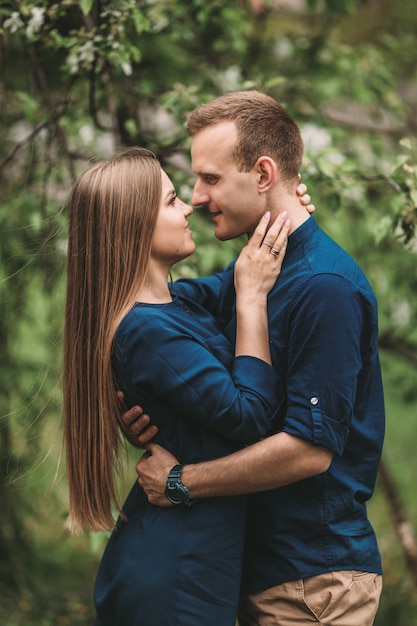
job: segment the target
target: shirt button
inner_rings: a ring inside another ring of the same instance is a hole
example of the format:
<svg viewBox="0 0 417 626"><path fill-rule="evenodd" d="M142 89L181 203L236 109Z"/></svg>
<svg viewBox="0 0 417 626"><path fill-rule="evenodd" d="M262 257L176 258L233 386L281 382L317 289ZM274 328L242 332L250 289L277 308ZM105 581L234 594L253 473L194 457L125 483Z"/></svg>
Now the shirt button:
<svg viewBox="0 0 417 626"><path fill-rule="evenodd" d="M310 399L310 403L315 406L316 405L319 403L319 399L315 396Z"/></svg>

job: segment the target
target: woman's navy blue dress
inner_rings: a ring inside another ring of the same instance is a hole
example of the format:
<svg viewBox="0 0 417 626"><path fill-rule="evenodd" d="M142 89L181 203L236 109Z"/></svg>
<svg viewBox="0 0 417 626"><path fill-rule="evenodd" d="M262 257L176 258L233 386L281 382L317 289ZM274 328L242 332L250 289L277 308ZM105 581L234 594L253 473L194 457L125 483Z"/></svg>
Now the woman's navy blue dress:
<svg viewBox="0 0 417 626"><path fill-rule="evenodd" d="M246 356L234 358L234 349L223 335L213 317L198 305L175 297L169 304L137 304L125 317L116 334L113 358L114 371L128 405L140 404L160 429L155 441L169 450L185 464L226 455L269 434L277 404L278 380L273 368L261 360ZM128 521L119 520L110 538L101 562L95 586L96 626L234 626L239 592L243 549L246 500L244 496L201 500L189 507L158 508L150 504L136 481L122 509Z"/></svg>

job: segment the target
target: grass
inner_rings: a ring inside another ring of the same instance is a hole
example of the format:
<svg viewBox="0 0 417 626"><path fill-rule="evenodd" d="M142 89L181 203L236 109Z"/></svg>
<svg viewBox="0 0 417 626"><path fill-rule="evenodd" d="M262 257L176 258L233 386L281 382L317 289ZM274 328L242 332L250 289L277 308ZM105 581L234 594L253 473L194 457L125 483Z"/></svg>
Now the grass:
<svg viewBox="0 0 417 626"><path fill-rule="evenodd" d="M386 437L383 456L398 490L404 512L414 531L414 535L417 541L417 500L415 494L416 451L417 441L416 416L417 403L415 398L410 397L408 402L404 402L410 373L405 364L383 356L383 365L387 421ZM382 484L379 479L375 494L369 505L369 514L376 531L382 556L384 572L384 586L380 608L374 626L417 626L417 589L413 586L410 574L406 569L405 558L399 541L395 532L392 512L389 508Z"/></svg>
<svg viewBox="0 0 417 626"><path fill-rule="evenodd" d="M18 590L14 589L2 588L0 596L0 623L6 626L73 626L91 626L94 620L94 611L92 601L92 595L93 585L98 558L90 553L86 546L85 550L72 550L58 546L46 546L42 552L35 553L36 563L32 563L30 579L22 584Z"/></svg>

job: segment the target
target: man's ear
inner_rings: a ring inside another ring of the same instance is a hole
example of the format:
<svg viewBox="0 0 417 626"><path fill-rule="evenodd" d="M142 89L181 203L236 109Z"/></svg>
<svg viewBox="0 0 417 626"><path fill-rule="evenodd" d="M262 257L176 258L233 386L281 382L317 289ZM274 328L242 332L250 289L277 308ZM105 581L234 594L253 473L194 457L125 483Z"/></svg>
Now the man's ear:
<svg viewBox="0 0 417 626"><path fill-rule="evenodd" d="M260 193L264 193L270 190L275 185L277 177L277 166L274 160L267 156L260 156L255 165L255 169L257 170L258 178L258 189Z"/></svg>

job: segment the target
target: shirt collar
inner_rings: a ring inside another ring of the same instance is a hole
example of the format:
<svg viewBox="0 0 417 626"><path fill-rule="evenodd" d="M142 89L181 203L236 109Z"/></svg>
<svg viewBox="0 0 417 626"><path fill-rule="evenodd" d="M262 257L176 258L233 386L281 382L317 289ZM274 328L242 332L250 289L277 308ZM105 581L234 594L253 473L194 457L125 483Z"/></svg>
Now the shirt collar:
<svg viewBox="0 0 417 626"><path fill-rule="evenodd" d="M289 236L288 241L286 255L287 257L299 246L303 244L305 240L309 239L313 233L317 231L319 227L314 217L311 216L304 222Z"/></svg>

